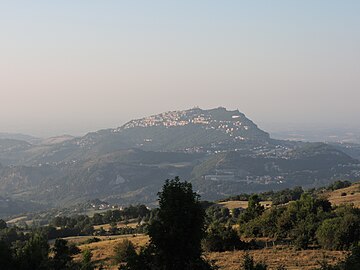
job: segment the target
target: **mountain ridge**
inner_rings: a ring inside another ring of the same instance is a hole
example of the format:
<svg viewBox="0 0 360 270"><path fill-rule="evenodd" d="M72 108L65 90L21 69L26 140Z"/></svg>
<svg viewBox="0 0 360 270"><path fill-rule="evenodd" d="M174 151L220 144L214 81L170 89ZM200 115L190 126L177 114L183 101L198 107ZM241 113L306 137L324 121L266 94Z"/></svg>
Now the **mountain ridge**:
<svg viewBox="0 0 360 270"><path fill-rule="evenodd" d="M308 188L324 185L339 179L356 180L360 179L360 162L344 153L341 149L322 143L310 143L275 140L238 110L230 111L221 107L204 111L199 108L180 111L171 111L130 121L119 127L91 132L81 137L56 137L46 143L33 145L13 140L16 151L11 151L12 147L2 148L0 141L0 196L17 201L28 201L35 205L54 207L68 206L85 200L97 198L114 203L126 204L133 203L154 203L156 195L164 180L178 176L191 182L204 199L217 199L237 193L263 191L291 187L302 184Z"/></svg>

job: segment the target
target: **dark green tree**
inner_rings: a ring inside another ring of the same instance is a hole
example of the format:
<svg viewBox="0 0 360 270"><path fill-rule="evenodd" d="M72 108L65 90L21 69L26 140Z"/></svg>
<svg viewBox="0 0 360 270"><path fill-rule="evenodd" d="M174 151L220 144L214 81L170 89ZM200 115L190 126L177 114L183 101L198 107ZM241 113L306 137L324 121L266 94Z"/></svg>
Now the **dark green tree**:
<svg viewBox="0 0 360 270"><path fill-rule="evenodd" d="M240 219L240 224L243 224L250 221L250 220L254 219L259 216L263 213L265 209L264 208L260 203L260 199L258 195L254 194L250 196L248 203L248 207L241 215L240 213L239 221Z"/></svg>
<svg viewBox="0 0 360 270"><path fill-rule="evenodd" d="M103 220L103 216L101 214L97 213L96 212L93 216L92 220L92 224L95 225L99 225L104 224Z"/></svg>
<svg viewBox="0 0 360 270"><path fill-rule="evenodd" d="M7 228L7 224L4 220L0 219L0 230L5 229Z"/></svg>
<svg viewBox="0 0 360 270"><path fill-rule="evenodd" d="M339 216L324 220L318 228L316 232L316 236L319 243L323 248L328 249L339 250L348 249L355 243L360 242L360 211L352 206L343 206L335 210L335 213Z"/></svg>
<svg viewBox="0 0 360 270"><path fill-rule="evenodd" d="M0 264L1 268L6 269L10 269L8 270L14 269L13 260L13 256L10 248L6 242L1 240L0 241Z"/></svg>
<svg viewBox="0 0 360 270"><path fill-rule="evenodd" d="M121 242L117 244L114 248L114 259L117 264L123 263L128 261L132 259L136 256L136 253L135 248L132 242L127 239L126 239Z"/></svg>
<svg viewBox="0 0 360 270"><path fill-rule="evenodd" d="M350 255L348 255L342 267L347 270L356 270L360 269L360 244L359 244L357 245L356 245L351 248L351 252Z"/></svg>
<svg viewBox="0 0 360 270"><path fill-rule="evenodd" d="M15 256L16 264L18 269L27 270L27 269L31 270L40 269L48 269L49 265L48 252L49 254L49 246L47 242L47 239L40 234L34 233L36 234L31 235L30 239L23 243L23 245L16 248L16 252Z"/></svg>
<svg viewBox="0 0 360 270"><path fill-rule="evenodd" d="M219 252L235 250L243 249L246 247L245 242L241 241L236 231L230 226L226 226L220 223L212 223L207 230L206 237L202 240L202 245L205 251L214 252Z"/></svg>
<svg viewBox="0 0 360 270"><path fill-rule="evenodd" d="M148 233L150 237L150 245L153 248L155 263L160 269L167 270L187 270L210 269L210 267L201 257L202 252L201 247L201 240L204 235L204 211L199 200L199 196L192 190L192 185L187 182L181 182L177 176L175 179L166 181L161 192L159 192L159 210L156 217L148 227Z"/></svg>
<svg viewBox="0 0 360 270"><path fill-rule="evenodd" d="M72 260L72 255L76 254L79 250L68 245L68 241L67 241L63 239L56 239L55 242L54 246L52 250L54 254L52 261L52 268L56 270L71 269L75 268L74 264Z"/></svg>

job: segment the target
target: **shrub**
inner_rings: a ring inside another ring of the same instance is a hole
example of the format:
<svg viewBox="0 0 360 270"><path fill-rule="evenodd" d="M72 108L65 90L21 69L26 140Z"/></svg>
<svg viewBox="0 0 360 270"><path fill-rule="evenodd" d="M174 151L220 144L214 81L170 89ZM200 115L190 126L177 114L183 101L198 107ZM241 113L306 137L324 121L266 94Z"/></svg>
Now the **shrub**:
<svg viewBox="0 0 360 270"><path fill-rule="evenodd" d="M91 250L87 249L82 252L82 259L80 267L80 270L93 270L95 268L92 261L91 262L92 256Z"/></svg>
<svg viewBox="0 0 360 270"><path fill-rule="evenodd" d="M225 251L234 250L244 249L245 243L241 241L235 230L229 226L225 226L221 224L217 223L218 224L212 224L208 230L205 238L203 239L202 244L204 250L211 252L211 251L216 252L221 252Z"/></svg>
<svg viewBox="0 0 360 270"><path fill-rule="evenodd" d="M83 244L87 244L99 242L101 241L101 239L96 237L92 237L94 238L90 238L83 242Z"/></svg>
<svg viewBox="0 0 360 270"><path fill-rule="evenodd" d="M132 242L127 239L125 239L125 240L117 244L114 248L114 259L117 264L119 264L125 262L126 262L136 255L135 247L134 246Z"/></svg>
<svg viewBox="0 0 360 270"><path fill-rule="evenodd" d="M351 186L351 182L347 181L339 181L341 180L337 181L330 185L327 189L330 190L335 190Z"/></svg>
<svg viewBox="0 0 360 270"><path fill-rule="evenodd" d="M320 268L317 269L320 270L356 270L360 269L360 244L356 245L351 248L351 252L346 258L344 261L342 261L335 265L330 265L325 261L320 262Z"/></svg>
<svg viewBox="0 0 360 270"><path fill-rule="evenodd" d="M243 258L243 262L240 269L243 270L265 270L267 269L267 265L263 263L256 263L253 258L253 257L246 253Z"/></svg>
<svg viewBox="0 0 360 270"><path fill-rule="evenodd" d="M319 227L316 232L316 236L319 243L323 248L328 249L339 250L344 249L348 249L351 245L360 241L360 216L354 213L348 212L343 215L330 219L324 220ZM352 211L350 209L346 211Z"/></svg>

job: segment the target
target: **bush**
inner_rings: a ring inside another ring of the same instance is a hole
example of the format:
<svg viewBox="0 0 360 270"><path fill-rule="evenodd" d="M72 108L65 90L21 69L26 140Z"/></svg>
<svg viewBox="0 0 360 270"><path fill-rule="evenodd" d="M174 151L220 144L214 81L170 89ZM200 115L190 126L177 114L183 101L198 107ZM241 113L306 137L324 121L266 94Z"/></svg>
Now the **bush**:
<svg viewBox="0 0 360 270"><path fill-rule="evenodd" d="M73 255L77 254L81 251L76 246L72 245L68 245L68 241L63 239L56 239L52 251L54 255L52 259L52 266L54 270L73 269L74 269L76 264L73 261Z"/></svg>
<svg viewBox="0 0 360 270"><path fill-rule="evenodd" d="M345 260L335 265L329 265L326 261L320 262L320 268L317 269L320 270L356 270L360 269L360 246L359 244L354 246L351 249L351 253L347 256Z"/></svg>
<svg viewBox="0 0 360 270"><path fill-rule="evenodd" d="M261 216L265 209L260 203L260 200L258 195L254 194L250 196L248 203L248 207L240 214L239 219L240 224L243 224L248 222L260 216Z"/></svg>
<svg viewBox="0 0 360 270"><path fill-rule="evenodd" d="M0 219L0 230L5 229L7 228L7 224L4 220Z"/></svg>
<svg viewBox="0 0 360 270"><path fill-rule="evenodd" d="M255 263L255 262L252 256L251 256L247 253L246 253L243 258L243 262L241 266L241 269L244 270L265 270L267 269L267 265L263 263Z"/></svg>
<svg viewBox="0 0 360 270"><path fill-rule="evenodd" d="M117 264L123 263L128 261L131 260L132 257L136 256L136 253L135 248L132 242L127 239L126 239L121 242L117 244L114 248L114 259Z"/></svg>
<svg viewBox="0 0 360 270"><path fill-rule="evenodd" d="M339 181L341 180L334 182L333 184L329 185L327 189L330 190L335 190L345 188L351 186L351 182L347 181Z"/></svg>
<svg viewBox="0 0 360 270"><path fill-rule="evenodd" d="M12 269L13 265L12 255L10 247L6 242L0 240L0 265L5 269Z"/></svg>
<svg viewBox="0 0 360 270"><path fill-rule="evenodd" d="M49 251L49 246L47 240L43 235L39 234L33 234L26 242L22 243L16 243L23 246L18 246L15 256L16 264L18 265L17 269L45 269L48 267L49 261L48 255Z"/></svg>
<svg viewBox="0 0 360 270"><path fill-rule="evenodd" d="M337 250L347 249L351 247L351 245L360 241L360 215L359 210L348 207L344 207L344 209L340 209L340 213L338 213L338 216L331 219L324 220L317 230L316 235L318 241L321 246L326 249Z"/></svg>
<svg viewBox="0 0 360 270"><path fill-rule="evenodd" d="M245 248L245 242L241 241L235 230L228 226L223 225L218 223L219 224L214 224L209 228L205 238L203 239L202 244L204 250L210 252L220 252L232 250L237 250Z"/></svg>
<svg viewBox="0 0 360 270"><path fill-rule="evenodd" d="M91 260L92 258L92 254L90 250L88 249L87 249L82 252L82 258L80 266L80 270L91 270L95 269L93 262Z"/></svg>
<svg viewBox="0 0 360 270"><path fill-rule="evenodd" d="M101 239L96 237L92 237L94 238L87 239L87 240L83 242L83 244L87 244L99 242L101 241Z"/></svg>
<svg viewBox="0 0 360 270"><path fill-rule="evenodd" d="M240 227L240 233L248 237L277 237L277 221L284 211L284 207L275 206L269 209L268 209L260 216L256 218L241 226Z"/></svg>

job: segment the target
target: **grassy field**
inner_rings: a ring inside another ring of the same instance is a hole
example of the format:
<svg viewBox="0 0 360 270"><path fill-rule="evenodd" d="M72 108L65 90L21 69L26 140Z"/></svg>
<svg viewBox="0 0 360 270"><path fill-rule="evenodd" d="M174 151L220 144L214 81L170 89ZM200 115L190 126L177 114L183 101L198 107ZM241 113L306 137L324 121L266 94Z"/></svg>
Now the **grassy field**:
<svg viewBox="0 0 360 270"><path fill-rule="evenodd" d="M7 223L12 225L17 223L17 222L25 220L24 221L27 219L27 216L21 216L16 218L15 218L7 221Z"/></svg>
<svg viewBox="0 0 360 270"><path fill-rule="evenodd" d="M126 224L122 223L118 222L120 223L117 223L117 228L122 228L126 227L135 228L139 225L138 224L137 222L133 222ZM104 230L108 231L111 227L111 225L109 224L105 224L101 225L98 225L94 226L95 231L96 230L98 230L102 227Z"/></svg>
<svg viewBox="0 0 360 270"><path fill-rule="evenodd" d="M326 198L330 201L332 205L348 204L352 203L355 207L360 207L360 182L358 182L349 187L332 191L328 191L324 192L322 196ZM225 202L221 202L217 204L227 208L229 209L240 208L246 209L248 205L248 201L229 201ZM267 208L271 207L272 203L271 201L264 201L259 203Z"/></svg>
<svg viewBox="0 0 360 270"><path fill-rule="evenodd" d="M277 245L279 246L270 247L258 250L252 250L248 253L258 262L262 261L267 263L270 270L275 269L278 265L283 265L289 270L299 269L304 270L308 270L313 269L319 266L319 262L325 260L330 263L335 263L345 258L347 252L339 251L315 250L305 250L297 251L288 246ZM114 246L125 239L128 239L133 242L137 249L149 242L149 237L145 235L125 235L123 236L99 237L103 241L89 244L80 244L91 237L73 237L66 239L73 243L80 243L79 247L81 250L90 249L93 254L93 262L103 262L105 269L115 269L119 268L114 263L112 259ZM205 257L212 261L223 270L239 270L245 251L220 252L206 253ZM75 259L80 261L81 255L77 255Z"/></svg>
<svg viewBox="0 0 360 270"><path fill-rule="evenodd" d="M352 203L355 207L360 207L360 183L356 183L351 186L346 188L340 189L333 191L324 193L324 195L332 204L333 205L348 204Z"/></svg>
<svg viewBox="0 0 360 270"><path fill-rule="evenodd" d="M266 262L270 270L275 270L280 265L285 266L287 270L296 270L294 269L308 270L313 269L319 266L319 262L325 260L329 263L334 263L345 258L346 253L341 251L309 250L304 250L298 251L286 246L277 246L275 247L249 251L249 254L254 257L255 262ZM246 252L244 251L234 251L230 252L224 252L220 253L218 252L210 253L206 255L207 258L214 261L216 265L220 267L221 270L239 270Z"/></svg>
<svg viewBox="0 0 360 270"><path fill-rule="evenodd" d="M117 243L121 242L125 239L131 240L138 250L141 246L145 246L149 239L149 237L145 235L120 235L122 236L102 237L98 237L103 241L87 244L81 244L78 246L82 251L87 249L91 250L93 256L92 260L95 262L103 262L105 269L118 269L118 266L114 265L113 259L113 251L114 247ZM81 243L92 237L74 237L65 239L73 243ZM80 254L75 257L75 260L81 260L81 254Z"/></svg>
<svg viewBox="0 0 360 270"><path fill-rule="evenodd" d="M297 269L306 270L312 270L318 268L321 261L326 261L331 264L334 264L345 258L347 252L343 251L334 251L314 249L304 250L296 250L290 246L281 244L257 250L250 250L248 253L253 256L256 262L266 262L269 270L274 270L281 265L285 266L287 270L293 270ZM66 238L69 242L77 244L81 250L91 249L93 255L93 262L103 262L104 269L118 269L118 266L114 264L113 257L113 250L115 245L125 239L132 241L137 249L147 244L149 240L149 236L138 234L140 235L103 236L98 237L102 241L88 244L83 243L93 236L73 237ZM218 252L206 253L205 257L215 263L222 270L239 270L246 252L244 251L229 251L220 253ZM360 208L360 183L356 183L349 187L333 191L327 191L322 194L334 205L338 205L346 203L351 203ZM218 204L229 209L240 208L247 208L248 201L227 201ZM132 222L126 225L120 222L117 226L122 227L126 226L133 227L137 226L137 222ZM95 226L96 230L102 227L107 231L110 227L109 223L105 225ZM271 207L271 201L265 201L260 203L267 208ZM75 259L80 261L81 255L77 255Z"/></svg>
<svg viewBox="0 0 360 270"><path fill-rule="evenodd" d="M223 202L217 203L221 206L228 208L230 210L237 208L241 208L246 209L248 206L248 201L225 201L227 202ZM264 206L267 208L271 207L272 203L271 201L264 201L259 203Z"/></svg>

